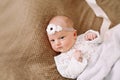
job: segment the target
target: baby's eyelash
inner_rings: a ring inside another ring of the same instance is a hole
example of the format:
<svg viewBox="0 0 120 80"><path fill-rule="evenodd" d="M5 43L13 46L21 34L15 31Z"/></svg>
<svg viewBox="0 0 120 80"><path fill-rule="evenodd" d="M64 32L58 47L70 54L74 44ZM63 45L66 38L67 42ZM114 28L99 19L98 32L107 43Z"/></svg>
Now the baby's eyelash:
<svg viewBox="0 0 120 80"><path fill-rule="evenodd" d="M64 39L65 37L66 36L62 36L61 38L60 36L60 39Z"/></svg>
<svg viewBox="0 0 120 80"><path fill-rule="evenodd" d="M53 39L49 41L53 42L56 40Z"/></svg>

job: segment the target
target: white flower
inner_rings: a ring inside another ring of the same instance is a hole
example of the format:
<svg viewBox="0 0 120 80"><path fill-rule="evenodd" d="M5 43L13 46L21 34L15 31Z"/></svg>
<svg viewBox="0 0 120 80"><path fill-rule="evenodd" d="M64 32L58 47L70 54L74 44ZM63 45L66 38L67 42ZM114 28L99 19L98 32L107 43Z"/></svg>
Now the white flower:
<svg viewBox="0 0 120 80"><path fill-rule="evenodd" d="M62 27L58 25L52 24L50 24L48 25L46 30L48 34L54 34L56 32L62 31Z"/></svg>

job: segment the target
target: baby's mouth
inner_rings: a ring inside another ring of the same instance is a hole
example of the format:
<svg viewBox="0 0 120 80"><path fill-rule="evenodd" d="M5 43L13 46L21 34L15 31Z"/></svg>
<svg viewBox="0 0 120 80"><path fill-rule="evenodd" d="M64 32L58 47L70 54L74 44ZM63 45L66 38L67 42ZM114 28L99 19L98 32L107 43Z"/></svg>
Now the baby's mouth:
<svg viewBox="0 0 120 80"><path fill-rule="evenodd" d="M58 50L60 51L64 49L61 47L57 47L57 51Z"/></svg>
<svg viewBox="0 0 120 80"><path fill-rule="evenodd" d="M57 47L57 49L61 49L63 47Z"/></svg>

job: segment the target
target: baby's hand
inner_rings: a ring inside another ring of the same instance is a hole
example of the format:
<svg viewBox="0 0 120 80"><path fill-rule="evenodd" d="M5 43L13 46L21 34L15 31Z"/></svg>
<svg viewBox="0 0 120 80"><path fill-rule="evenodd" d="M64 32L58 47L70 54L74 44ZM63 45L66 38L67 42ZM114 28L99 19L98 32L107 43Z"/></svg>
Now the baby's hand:
<svg viewBox="0 0 120 80"><path fill-rule="evenodd" d="M95 39L96 37L97 39L97 34L96 34L92 32L87 32L89 33L85 34L85 40L90 41Z"/></svg>
<svg viewBox="0 0 120 80"><path fill-rule="evenodd" d="M83 57L82 59L83 55L82 52L79 50L75 50L74 54L73 55L74 58L78 61L82 62L82 61Z"/></svg>

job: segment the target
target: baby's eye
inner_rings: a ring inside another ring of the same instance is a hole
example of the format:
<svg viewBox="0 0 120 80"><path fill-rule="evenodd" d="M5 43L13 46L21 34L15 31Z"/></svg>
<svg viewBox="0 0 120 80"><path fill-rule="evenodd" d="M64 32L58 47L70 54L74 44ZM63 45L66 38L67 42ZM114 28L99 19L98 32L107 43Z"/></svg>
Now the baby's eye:
<svg viewBox="0 0 120 80"><path fill-rule="evenodd" d="M53 42L56 40L53 39L49 41Z"/></svg>
<svg viewBox="0 0 120 80"><path fill-rule="evenodd" d="M60 39L64 39L65 37L66 36L62 36L61 38L60 36Z"/></svg>

